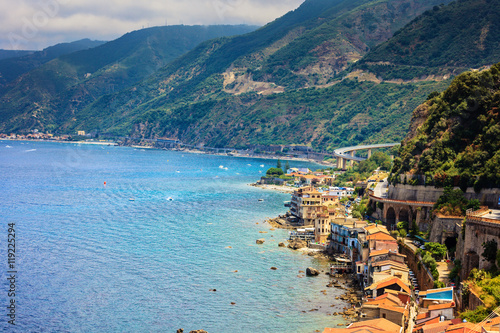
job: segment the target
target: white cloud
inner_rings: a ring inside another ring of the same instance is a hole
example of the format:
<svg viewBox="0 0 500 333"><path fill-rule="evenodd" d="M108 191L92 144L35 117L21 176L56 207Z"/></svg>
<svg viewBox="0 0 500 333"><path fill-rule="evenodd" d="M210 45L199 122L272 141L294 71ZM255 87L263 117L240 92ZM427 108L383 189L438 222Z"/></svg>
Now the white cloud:
<svg viewBox="0 0 500 333"><path fill-rule="evenodd" d="M130 31L150 26L183 24L187 25L202 24L248 24L263 25L298 7L303 0L194 0L190 1L170 0L150 0L145 3L134 0L22 0L18 1L6 0L0 0L0 7L4 9L0 14L0 48L7 49L41 49L62 42L67 42L85 38L100 40L112 40Z"/></svg>

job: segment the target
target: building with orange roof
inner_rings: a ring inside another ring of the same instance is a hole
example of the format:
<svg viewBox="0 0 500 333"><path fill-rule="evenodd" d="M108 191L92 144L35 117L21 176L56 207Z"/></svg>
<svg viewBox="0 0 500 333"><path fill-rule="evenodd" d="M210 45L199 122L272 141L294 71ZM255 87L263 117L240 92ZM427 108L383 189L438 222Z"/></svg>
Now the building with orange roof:
<svg viewBox="0 0 500 333"><path fill-rule="evenodd" d="M448 327L445 332L448 333L481 333L482 331L482 326L474 323L466 322L467 323L462 323L448 326ZM486 330L489 331L491 330Z"/></svg>
<svg viewBox="0 0 500 333"><path fill-rule="evenodd" d="M415 327L414 332L425 325L428 325L438 323L440 322L440 317L438 316L430 317L428 313L426 313L427 317L422 318L421 319L422 315L420 312L419 315L416 317L419 319L417 319Z"/></svg>
<svg viewBox="0 0 500 333"><path fill-rule="evenodd" d="M409 312L408 308L407 303L403 303L398 297L390 293L386 293L376 298L369 300L362 305L361 310L361 316L364 318L384 318L398 325L403 326L405 322L408 317Z"/></svg>
<svg viewBox="0 0 500 333"><path fill-rule="evenodd" d="M383 318L382 318L358 322L352 324L346 328L325 328L324 333L403 333L403 329L400 325L395 324L388 320Z"/></svg>
<svg viewBox="0 0 500 333"><path fill-rule="evenodd" d="M409 268L403 263L397 261L391 260L384 260L371 263L370 268L370 275L371 281L376 282L381 280L387 277L387 275L397 277L401 279L404 283L409 284Z"/></svg>
<svg viewBox="0 0 500 333"><path fill-rule="evenodd" d="M487 332L500 332L500 317L496 317L492 319L490 319L480 323L480 325L478 325L476 324L475 328L477 329L478 327L483 329Z"/></svg>
<svg viewBox="0 0 500 333"><path fill-rule="evenodd" d="M382 225L378 224L372 224L365 227L365 229L370 235L379 232L383 232L387 234L389 234L389 233L386 227Z"/></svg>
<svg viewBox="0 0 500 333"><path fill-rule="evenodd" d="M307 185L313 185L318 184L321 182L321 178L317 176L313 175L302 175L298 178L300 178L301 182Z"/></svg>
<svg viewBox="0 0 500 333"><path fill-rule="evenodd" d="M393 295L399 298L403 303L403 304L407 304L411 299L411 294L409 294L403 291L398 291L387 289L386 288L386 293L392 294Z"/></svg>
<svg viewBox="0 0 500 333"><path fill-rule="evenodd" d="M448 320L454 319L454 313L455 303L453 302L448 302L450 303L437 304L429 305L428 310L430 314L431 318L433 316L443 316Z"/></svg>
<svg viewBox="0 0 500 333"><path fill-rule="evenodd" d="M444 321L430 324L430 323L420 327L415 330L414 331L414 332L419 333L440 333L445 332L447 328L453 324L451 320L447 320L449 321Z"/></svg>
<svg viewBox="0 0 500 333"><path fill-rule="evenodd" d="M397 252L388 250L380 250L378 251L370 251L368 258L368 264L384 260L392 260L397 262L404 263L404 258L405 260L406 256Z"/></svg>
<svg viewBox="0 0 500 333"><path fill-rule="evenodd" d="M407 285L400 279L396 277L391 277L384 280L374 283L364 289L373 296L379 296L385 293L386 288L387 289L404 292L410 295L411 291Z"/></svg>

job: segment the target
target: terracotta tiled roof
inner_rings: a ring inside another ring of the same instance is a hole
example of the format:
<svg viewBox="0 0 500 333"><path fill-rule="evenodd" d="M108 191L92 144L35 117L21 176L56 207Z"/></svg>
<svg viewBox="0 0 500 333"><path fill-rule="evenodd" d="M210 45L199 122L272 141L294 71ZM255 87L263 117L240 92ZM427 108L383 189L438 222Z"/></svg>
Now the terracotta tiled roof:
<svg viewBox="0 0 500 333"><path fill-rule="evenodd" d="M383 232L389 234L386 227L381 225L369 225L364 228L369 234L373 234L379 232Z"/></svg>
<svg viewBox="0 0 500 333"><path fill-rule="evenodd" d="M370 289L372 290L384 288L392 285L395 284L399 285L404 291L410 294L412 292L409 288L403 281L396 277L397 278L389 278L385 279L373 284L365 289Z"/></svg>
<svg viewBox="0 0 500 333"><path fill-rule="evenodd" d="M500 317L496 317L484 323L486 325L495 325L500 324Z"/></svg>
<svg viewBox="0 0 500 333"><path fill-rule="evenodd" d="M421 327L423 333L441 333L445 331L452 323L451 321L443 321L445 322L441 322L432 324L425 325Z"/></svg>
<svg viewBox="0 0 500 333"><path fill-rule="evenodd" d="M388 240L397 241L393 237L386 233L382 231L378 231L378 232L371 234L368 237L367 235L367 240Z"/></svg>
<svg viewBox="0 0 500 333"><path fill-rule="evenodd" d="M396 296L388 293L386 293L369 301L368 301L363 304L366 305L380 305L384 304L388 305L392 304L401 306L402 304L401 300Z"/></svg>
<svg viewBox="0 0 500 333"><path fill-rule="evenodd" d="M370 266L375 267L389 265L391 265L405 270L409 270L409 268L403 263L392 260L381 260L383 261L379 261L371 264L373 265Z"/></svg>
<svg viewBox="0 0 500 333"><path fill-rule="evenodd" d="M378 251L371 251L369 255L369 257L371 257L381 255L388 254L389 252L389 250L380 250Z"/></svg>
<svg viewBox="0 0 500 333"><path fill-rule="evenodd" d="M408 311L403 307L397 307L389 305L382 304L378 306L380 307L379 308L391 311L398 312L404 314Z"/></svg>
<svg viewBox="0 0 500 333"><path fill-rule="evenodd" d="M467 323L462 323L454 325L450 325L446 330L446 332L459 333L463 333L467 332L468 333L481 332L481 328L476 324L471 323L469 322L465 322Z"/></svg>
<svg viewBox="0 0 500 333"><path fill-rule="evenodd" d="M398 325L393 323L386 319L382 318L378 318L378 319L369 320L360 322L353 323L350 327L354 328L359 327L370 326L382 329L391 331L392 332L397 332L402 328Z"/></svg>
<svg viewBox="0 0 500 333"><path fill-rule="evenodd" d="M416 318L418 320L422 319L429 318L430 314L429 312L422 312L418 314Z"/></svg>
<svg viewBox="0 0 500 333"><path fill-rule="evenodd" d="M302 175L301 178L310 179L317 179L318 177L319 176L311 175Z"/></svg>
<svg viewBox="0 0 500 333"><path fill-rule="evenodd" d="M388 320L383 318L378 318L380 319L376 319L358 322L352 324L347 328L325 328L324 333L398 333L401 331L401 327L393 323Z"/></svg>
<svg viewBox="0 0 500 333"><path fill-rule="evenodd" d="M441 304L431 305L428 307L429 311L436 310L451 308L453 308L455 307L455 303L453 302L449 302L451 303L445 303Z"/></svg>

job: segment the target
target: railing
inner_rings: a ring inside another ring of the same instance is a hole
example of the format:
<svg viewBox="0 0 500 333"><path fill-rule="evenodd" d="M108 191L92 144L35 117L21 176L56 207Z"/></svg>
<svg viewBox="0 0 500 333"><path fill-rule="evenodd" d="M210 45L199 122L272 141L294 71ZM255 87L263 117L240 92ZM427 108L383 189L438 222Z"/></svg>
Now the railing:
<svg viewBox="0 0 500 333"><path fill-rule="evenodd" d="M479 210L473 211L473 209L471 208L466 211L466 215L469 216L481 216L490 212L489 208L486 206L481 206Z"/></svg>
<svg viewBox="0 0 500 333"><path fill-rule="evenodd" d="M490 213L490 209L486 206L482 206L479 210L474 211L471 209L466 210L466 215L467 221L477 222L488 223L496 224L500 224L500 220L496 219L492 219L483 217L482 216Z"/></svg>
<svg viewBox="0 0 500 333"><path fill-rule="evenodd" d="M435 202L426 202L414 201L404 200L388 199L377 197L372 194L369 194L370 198L372 198L375 200L381 201L385 203L407 204L410 205L429 206L434 206Z"/></svg>
<svg viewBox="0 0 500 333"><path fill-rule="evenodd" d="M467 216L467 221L480 222L487 223L500 224L500 220L498 220L486 218L475 216Z"/></svg>
<svg viewBox="0 0 500 333"><path fill-rule="evenodd" d="M352 265L344 263L338 263L336 264L331 264L330 267L330 273L333 274L335 270L336 271L343 271L348 272L353 270L353 269Z"/></svg>

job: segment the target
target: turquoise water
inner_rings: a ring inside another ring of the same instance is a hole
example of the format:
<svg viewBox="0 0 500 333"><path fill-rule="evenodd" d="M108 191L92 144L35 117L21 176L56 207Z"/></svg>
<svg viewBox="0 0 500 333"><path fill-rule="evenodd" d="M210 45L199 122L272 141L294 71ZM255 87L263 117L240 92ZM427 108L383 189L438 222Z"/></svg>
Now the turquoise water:
<svg viewBox="0 0 500 333"><path fill-rule="evenodd" d="M323 274L315 278L301 277L309 265L326 271L326 263L297 252L277 247L278 242L286 239L289 232L282 230L271 231L269 225L263 223L265 218L286 212L282 202L290 199L289 195L251 187L246 184L256 181L266 169L276 165L276 161L226 157L120 147L56 143L0 141L0 202L1 258L6 258L7 223L14 222L16 226L16 268L18 272L16 287L16 328L6 323L7 310L3 310L0 325L3 331L38 332L174 332L179 328L187 330L204 329L210 332L314 332L344 321L329 314L341 310L345 305L335 300L341 290L325 287L329 278ZM2 259L0 294L1 309L6 309L8 289L6 259ZM305 162L290 162L291 166L314 167ZM266 238L264 245L255 245L257 238Z"/></svg>

